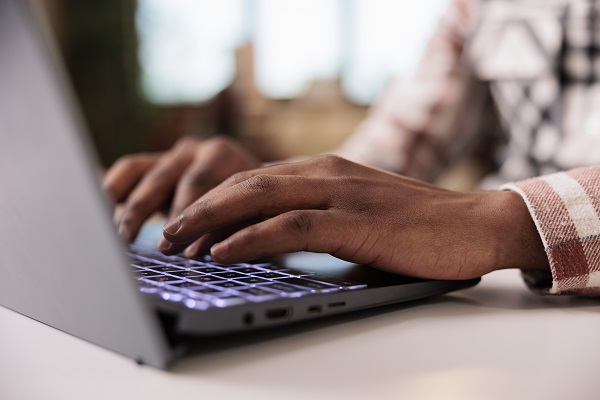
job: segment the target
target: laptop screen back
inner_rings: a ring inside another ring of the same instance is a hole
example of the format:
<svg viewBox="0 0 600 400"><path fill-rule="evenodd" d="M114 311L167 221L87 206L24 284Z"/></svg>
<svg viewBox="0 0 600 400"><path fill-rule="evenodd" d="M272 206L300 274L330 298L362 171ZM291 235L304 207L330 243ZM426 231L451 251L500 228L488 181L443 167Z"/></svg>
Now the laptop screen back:
<svg viewBox="0 0 600 400"><path fill-rule="evenodd" d="M65 82L44 38L33 5L21 0L0 0L0 186L2 193L0 197L0 304L49 325L152 365L164 366L170 355L157 322L134 287L134 281L125 263L122 244L116 236L99 184L93 155L82 132L82 125L68 94Z"/></svg>

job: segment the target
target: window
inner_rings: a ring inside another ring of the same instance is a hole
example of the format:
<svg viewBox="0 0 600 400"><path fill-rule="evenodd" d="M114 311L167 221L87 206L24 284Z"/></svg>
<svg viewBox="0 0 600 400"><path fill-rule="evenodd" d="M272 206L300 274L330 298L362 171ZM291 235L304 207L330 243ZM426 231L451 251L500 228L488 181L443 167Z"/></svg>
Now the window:
<svg viewBox="0 0 600 400"><path fill-rule="evenodd" d="M140 40L139 55L141 70L141 87L144 94L150 101L160 104L187 103L203 102L211 98L230 83L235 73L234 57L233 52L247 37L246 17L243 8L243 0L139 0L136 18L136 25Z"/></svg>
<svg viewBox="0 0 600 400"><path fill-rule="evenodd" d="M350 100L364 104L371 102L393 75L408 76L414 71L427 41L449 0L430 0L423 2L402 0L139 0L136 20L140 41L139 58L141 69L141 88L147 99L158 104L197 103L210 99L230 83L235 73L235 49L250 39L253 43L255 52L255 78L261 93L272 98L292 98L301 95L314 79L340 79L345 93Z"/></svg>

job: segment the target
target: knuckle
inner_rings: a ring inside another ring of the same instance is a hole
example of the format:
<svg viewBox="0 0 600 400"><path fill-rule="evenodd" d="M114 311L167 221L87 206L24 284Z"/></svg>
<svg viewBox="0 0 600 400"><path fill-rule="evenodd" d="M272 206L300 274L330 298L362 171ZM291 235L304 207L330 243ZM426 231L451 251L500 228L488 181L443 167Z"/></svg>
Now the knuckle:
<svg viewBox="0 0 600 400"><path fill-rule="evenodd" d="M172 147L175 149L179 149L188 148L188 147L197 145L200 141L196 138L191 136L186 135L181 137L174 143L176 144Z"/></svg>
<svg viewBox="0 0 600 400"><path fill-rule="evenodd" d="M135 170L141 168L148 164L156 160L156 155L149 153L137 153L139 154L126 155L122 156L115 161L111 170L115 170L120 169L127 170L131 169Z"/></svg>
<svg viewBox="0 0 600 400"><path fill-rule="evenodd" d="M249 173L247 172L239 172L232 175L228 179L230 184L235 185L236 185L245 181L249 178Z"/></svg>
<svg viewBox="0 0 600 400"><path fill-rule="evenodd" d="M150 207L148 202L144 200L134 200L127 204L126 213L127 215L132 216L137 216L147 214Z"/></svg>
<svg viewBox="0 0 600 400"><path fill-rule="evenodd" d="M194 218L202 220L212 217L213 213L213 209L210 199L205 199L207 200L200 201L194 204L191 209L191 214Z"/></svg>
<svg viewBox="0 0 600 400"><path fill-rule="evenodd" d="M189 159L193 154L196 150L200 144L199 139L189 136L184 136L179 138L171 148L171 149L164 154L163 159L167 159L180 161Z"/></svg>
<svg viewBox="0 0 600 400"><path fill-rule="evenodd" d="M326 167L338 168L339 167L343 165L346 161L346 160L336 155L326 154L328 155L323 155L318 157L317 160L318 163Z"/></svg>
<svg viewBox="0 0 600 400"><path fill-rule="evenodd" d="M157 183L163 183L166 181L171 179L173 174L172 173L169 169L165 168L156 168L152 170L146 175L145 180Z"/></svg>
<svg viewBox="0 0 600 400"><path fill-rule="evenodd" d="M275 189L277 185L277 180L275 176L269 175L255 175L245 181L248 189L252 191L266 192L271 191Z"/></svg>
<svg viewBox="0 0 600 400"><path fill-rule="evenodd" d="M128 168L139 162L139 155L125 155L120 157L114 162L115 167L124 167Z"/></svg>
<svg viewBox="0 0 600 400"><path fill-rule="evenodd" d="M222 153L228 152L233 146L231 139L223 136L216 136L209 139L205 142L206 146L210 148L211 150Z"/></svg>
<svg viewBox="0 0 600 400"><path fill-rule="evenodd" d="M181 181L181 185L188 187L193 187L195 188L209 186L211 183L213 175L204 170L195 170L182 177Z"/></svg>
<svg viewBox="0 0 600 400"><path fill-rule="evenodd" d="M313 226L313 221L311 217L305 212L301 211L293 211L285 215L284 225L286 229L294 234L307 234L312 230Z"/></svg>

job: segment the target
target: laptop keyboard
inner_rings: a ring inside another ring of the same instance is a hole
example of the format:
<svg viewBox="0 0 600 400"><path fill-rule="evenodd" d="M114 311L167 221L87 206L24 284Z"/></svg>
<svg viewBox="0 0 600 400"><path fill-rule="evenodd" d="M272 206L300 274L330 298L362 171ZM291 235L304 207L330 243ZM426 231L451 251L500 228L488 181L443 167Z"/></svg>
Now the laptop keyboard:
<svg viewBox="0 0 600 400"><path fill-rule="evenodd" d="M351 290L359 290L367 288L366 284L338 278L318 275L313 273L281 267L270 263L244 263L228 265L218 264L209 255L198 259L189 259L177 256L166 256L159 252L131 244L129 254L131 267L140 284L139 290L146 294L159 296L166 301L179 302L190 308L204 310L213 307L226 307L273 300L280 298L289 298Z"/></svg>

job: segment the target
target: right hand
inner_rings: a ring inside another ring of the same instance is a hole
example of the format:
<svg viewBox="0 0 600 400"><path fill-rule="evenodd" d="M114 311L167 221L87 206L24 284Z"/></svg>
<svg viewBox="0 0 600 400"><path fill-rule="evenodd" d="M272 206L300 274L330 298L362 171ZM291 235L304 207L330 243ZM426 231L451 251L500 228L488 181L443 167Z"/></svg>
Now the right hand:
<svg viewBox="0 0 600 400"><path fill-rule="evenodd" d="M123 203L123 209L118 224L119 234L128 241L134 241L143 223L154 213L168 206L170 219L177 216L188 206L211 189L235 173L260 167L260 162L232 140L222 137L203 140L186 137L178 141L171 150L161 153L145 153L121 157L109 170L105 177L103 187L114 204Z"/></svg>

